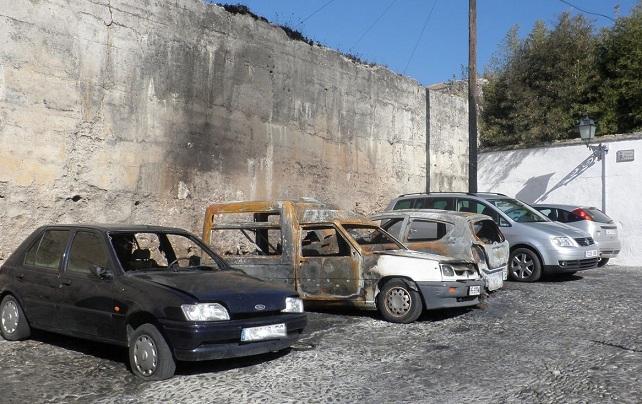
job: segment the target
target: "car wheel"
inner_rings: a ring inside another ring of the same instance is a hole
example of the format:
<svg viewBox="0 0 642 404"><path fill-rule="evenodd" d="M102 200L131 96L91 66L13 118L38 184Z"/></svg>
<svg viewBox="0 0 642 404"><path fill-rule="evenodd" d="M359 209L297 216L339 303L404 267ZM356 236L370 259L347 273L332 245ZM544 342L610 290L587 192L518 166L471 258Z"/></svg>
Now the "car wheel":
<svg viewBox="0 0 642 404"><path fill-rule="evenodd" d="M598 262L597 266L599 267L603 267L604 266L609 262L609 258L601 258Z"/></svg>
<svg viewBox="0 0 642 404"><path fill-rule="evenodd" d="M171 351L164 338L155 326L151 324L143 324L137 328L132 334L129 341L129 358L132 371L135 375L145 380L162 380L170 378L174 375L176 365Z"/></svg>
<svg viewBox="0 0 642 404"><path fill-rule="evenodd" d="M29 337L31 333L31 330L25 315L18 301L12 295L6 295L0 304L0 332L5 339L11 341L23 340Z"/></svg>
<svg viewBox="0 0 642 404"><path fill-rule="evenodd" d="M539 280L542 274L541 265L541 261L535 252L527 248L517 248L511 252L509 274L512 280L523 282L533 282Z"/></svg>
<svg viewBox="0 0 642 404"><path fill-rule="evenodd" d="M377 305L380 312L385 320L396 323L410 323L416 320L421 314L423 310L423 303L420 293L412 289L407 282L401 279L391 279L385 283L377 297Z"/></svg>

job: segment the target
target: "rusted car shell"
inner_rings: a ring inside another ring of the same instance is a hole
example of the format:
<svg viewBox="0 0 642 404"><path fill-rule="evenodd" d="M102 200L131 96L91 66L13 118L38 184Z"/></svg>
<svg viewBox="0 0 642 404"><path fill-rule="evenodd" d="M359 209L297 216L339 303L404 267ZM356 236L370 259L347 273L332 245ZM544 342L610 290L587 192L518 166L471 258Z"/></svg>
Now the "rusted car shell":
<svg viewBox="0 0 642 404"><path fill-rule="evenodd" d="M260 278L285 283L297 291L306 302L317 302L326 305L346 305L371 309L376 309L376 299L382 280L394 276L417 282L458 282L462 285L483 285L479 271L472 260L447 257L407 250L402 244L388 245L360 245L345 228L354 225L376 228L385 233L377 224L364 216L315 201L307 200L287 201L254 201L211 204L206 210L203 227L203 240L215 249L212 231L224 229L241 228L280 227L282 244L279 255L249 256L245 255L233 256L225 255L226 260L232 265ZM335 257L307 257L302 254L302 231L317 226L332 226L349 244L352 252L349 256ZM223 223L224 214L254 213L254 218L269 214L280 215L278 223L248 222ZM442 277L440 263L450 263L456 268L455 275L449 280ZM440 307L469 306L479 303L477 298L457 298L454 305Z"/></svg>
<svg viewBox="0 0 642 404"><path fill-rule="evenodd" d="M481 214L464 212L456 212L432 209L424 209L420 210L396 210L370 215L369 218L374 221L381 221L382 225L387 221L397 219L403 220L398 239L411 249L414 250L434 253L462 260L470 260L477 264L486 282L487 289L492 290L500 288L507 277L507 265L510 253L509 244L489 216ZM409 240L410 226L411 221L421 219L433 222L446 223L452 225L451 229L438 240L413 242ZM494 242L485 241L476 235L475 224L490 221L502 237ZM478 246L484 254L475 254L473 246Z"/></svg>

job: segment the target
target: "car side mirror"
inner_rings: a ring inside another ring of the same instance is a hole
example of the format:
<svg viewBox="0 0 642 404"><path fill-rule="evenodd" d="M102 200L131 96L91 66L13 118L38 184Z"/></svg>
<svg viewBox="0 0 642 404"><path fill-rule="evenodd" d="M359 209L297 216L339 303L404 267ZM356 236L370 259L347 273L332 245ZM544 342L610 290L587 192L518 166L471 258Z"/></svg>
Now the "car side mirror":
<svg viewBox="0 0 642 404"><path fill-rule="evenodd" d="M106 268L96 265L92 267L92 273L100 279L103 280L111 280L113 279L113 275L112 271Z"/></svg>

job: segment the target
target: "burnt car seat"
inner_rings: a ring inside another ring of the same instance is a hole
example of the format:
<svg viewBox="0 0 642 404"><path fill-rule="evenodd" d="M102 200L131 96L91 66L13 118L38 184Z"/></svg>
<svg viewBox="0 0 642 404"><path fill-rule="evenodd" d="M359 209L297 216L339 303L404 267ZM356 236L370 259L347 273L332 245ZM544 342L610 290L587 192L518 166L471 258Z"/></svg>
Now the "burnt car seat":
<svg viewBox="0 0 642 404"><path fill-rule="evenodd" d="M159 267L155 260L151 259L151 253L149 249L137 249L132 252L131 260L128 264L130 270L146 269L155 267Z"/></svg>

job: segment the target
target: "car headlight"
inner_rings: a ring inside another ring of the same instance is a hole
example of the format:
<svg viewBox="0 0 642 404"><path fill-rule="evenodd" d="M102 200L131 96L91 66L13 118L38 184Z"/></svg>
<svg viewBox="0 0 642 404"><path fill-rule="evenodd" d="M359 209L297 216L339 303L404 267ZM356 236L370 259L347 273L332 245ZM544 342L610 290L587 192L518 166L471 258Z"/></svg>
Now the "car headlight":
<svg viewBox="0 0 642 404"><path fill-rule="evenodd" d="M199 304L184 304L180 306L187 320L194 321L210 321L229 320L230 318L229 314L225 307L218 303L203 303Z"/></svg>
<svg viewBox="0 0 642 404"><path fill-rule="evenodd" d="M568 237L556 237L552 239L552 240L555 245L562 247L573 247L574 245L572 239Z"/></svg>
<svg viewBox="0 0 642 404"><path fill-rule="evenodd" d="M303 301L299 298L291 297L287 297L285 300L286 307L281 311L283 312L287 312L300 313L304 312Z"/></svg>
<svg viewBox="0 0 642 404"><path fill-rule="evenodd" d="M442 275L450 277L455 276L455 272L453 267L451 265L445 264L440 264L440 267Z"/></svg>

